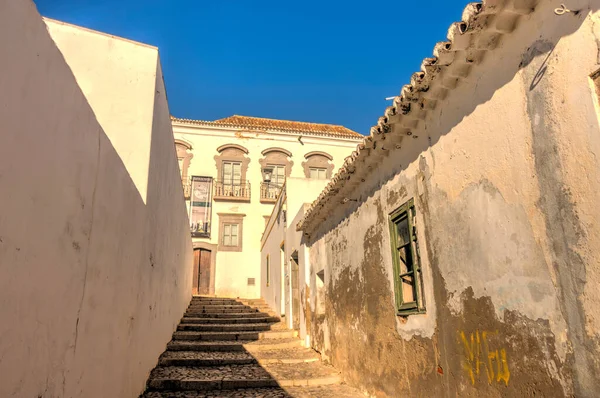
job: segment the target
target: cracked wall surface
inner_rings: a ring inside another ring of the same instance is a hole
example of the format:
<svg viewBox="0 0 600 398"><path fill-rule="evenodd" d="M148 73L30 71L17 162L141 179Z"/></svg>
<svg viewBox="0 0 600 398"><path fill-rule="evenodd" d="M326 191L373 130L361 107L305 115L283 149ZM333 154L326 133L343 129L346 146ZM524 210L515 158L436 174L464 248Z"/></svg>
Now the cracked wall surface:
<svg viewBox="0 0 600 398"><path fill-rule="evenodd" d="M0 397L128 397L138 396L186 307L191 293L191 241L171 128L171 122L157 49L55 21L45 24L31 1L0 0L0 55L0 111L0 147L4 149L0 162L0 341Z"/></svg>
<svg viewBox="0 0 600 398"><path fill-rule="evenodd" d="M345 380L375 396L595 396L600 386L599 342L600 211L595 200L600 189L600 138L598 102L590 76L598 69L596 25L599 1L579 1L568 5L573 12L558 16L554 11L558 2L541 2L531 16L523 17L516 30L482 61L413 132L418 138L405 137L397 148L371 152L378 160L365 182L349 195L359 201L342 204L310 235L312 345L343 373ZM416 225L422 263L426 313L401 318L395 315L394 289L388 215L412 197L417 211ZM325 267L324 299L317 297L315 271Z"/></svg>

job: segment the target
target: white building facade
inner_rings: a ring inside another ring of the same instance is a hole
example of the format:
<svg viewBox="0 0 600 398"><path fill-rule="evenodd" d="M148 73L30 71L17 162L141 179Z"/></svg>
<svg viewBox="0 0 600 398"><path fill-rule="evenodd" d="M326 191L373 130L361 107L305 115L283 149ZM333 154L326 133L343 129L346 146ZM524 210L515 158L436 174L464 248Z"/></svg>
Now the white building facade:
<svg viewBox="0 0 600 398"><path fill-rule="evenodd" d="M173 118L172 122L176 148L185 189L195 254L193 292L200 294L252 298L260 297L261 275L261 237L280 190L287 177L320 180L328 180L355 148L363 137L359 134L341 126L240 116L234 116L214 121L201 121Z"/></svg>

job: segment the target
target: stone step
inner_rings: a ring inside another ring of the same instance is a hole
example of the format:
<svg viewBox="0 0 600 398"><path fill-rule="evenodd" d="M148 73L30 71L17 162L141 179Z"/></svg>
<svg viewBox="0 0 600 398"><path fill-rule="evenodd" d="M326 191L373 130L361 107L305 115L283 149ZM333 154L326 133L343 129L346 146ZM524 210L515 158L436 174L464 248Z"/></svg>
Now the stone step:
<svg viewBox="0 0 600 398"><path fill-rule="evenodd" d="M281 387L296 386L312 386L336 384L341 382L340 374L333 367L317 362L311 363L275 363L263 365L263 368L278 381Z"/></svg>
<svg viewBox="0 0 600 398"><path fill-rule="evenodd" d="M241 300L233 298L225 298L205 297L193 297L191 301L192 303L197 302L240 302Z"/></svg>
<svg viewBox="0 0 600 398"><path fill-rule="evenodd" d="M320 356L313 349L302 347L290 348L271 350L253 351L252 355L260 364L279 363L287 363L291 364L304 362L308 363L320 361Z"/></svg>
<svg viewBox="0 0 600 398"><path fill-rule="evenodd" d="M212 302L205 301L207 302L192 302L188 305L191 307L196 306L247 306L246 304L238 302Z"/></svg>
<svg viewBox="0 0 600 398"><path fill-rule="evenodd" d="M252 306L268 306L268 304L266 302L262 301L256 301L240 300L239 302L245 305Z"/></svg>
<svg viewBox="0 0 600 398"><path fill-rule="evenodd" d="M236 306L241 305L253 307L270 307L267 303L263 301L258 301L236 300L192 300L189 305L192 306L217 305L227 305Z"/></svg>
<svg viewBox="0 0 600 398"><path fill-rule="evenodd" d="M190 316L182 318L181 323L182 325L191 324L237 324L260 323L276 323L280 321L280 318L271 316L261 315L263 316L241 317L206 317L208 316L198 317Z"/></svg>
<svg viewBox="0 0 600 398"><path fill-rule="evenodd" d="M236 301L211 301L205 300L203 301L192 301L191 300L190 305L244 305L246 304Z"/></svg>
<svg viewBox="0 0 600 398"><path fill-rule="evenodd" d="M219 311L241 312L239 313L248 312L272 312L270 308L266 306L264 307L235 306L218 306L213 305L209 306L189 306L186 311L211 312Z"/></svg>
<svg viewBox="0 0 600 398"><path fill-rule="evenodd" d="M159 366L218 366L231 365L250 364L257 363L257 360L250 354L244 351L234 352L186 351L166 351L159 359Z"/></svg>
<svg viewBox="0 0 600 398"><path fill-rule="evenodd" d="M280 387L262 388L251 388L240 390L196 391L172 391L168 390L162 391L147 391L141 398L295 398L364 398L366 395L344 384L332 384L333 385L287 387L285 388Z"/></svg>
<svg viewBox="0 0 600 398"><path fill-rule="evenodd" d="M245 351L243 341L226 340L224 341L191 341L173 340L167 344L167 351L192 351L215 352L222 352Z"/></svg>
<svg viewBox="0 0 600 398"><path fill-rule="evenodd" d="M186 312L183 317L194 318L225 318L229 319L242 318L250 319L251 318L263 318L268 316L268 314L258 312L236 313L212 313L190 312Z"/></svg>
<svg viewBox="0 0 600 398"><path fill-rule="evenodd" d="M219 390L216 396L214 391L173 391L169 390L159 391L148 391L140 398L281 398L304 397L312 397L313 395L305 395L301 392L298 392L294 395L290 395L282 387L271 387L267 388L251 388L240 390ZM336 395L322 395L314 395L316 397L325 397L346 398ZM323 388L321 387L312 387L315 388Z"/></svg>
<svg viewBox="0 0 600 398"><path fill-rule="evenodd" d="M213 332L232 331L230 332L239 331L267 331L271 329L271 325L265 322L263 323L251 323L229 324L181 324L177 327L179 331L198 331Z"/></svg>
<svg viewBox="0 0 600 398"><path fill-rule="evenodd" d="M200 308L188 308L187 313L255 313L260 312L256 309L245 307L240 308L226 309L218 309L212 308L208 309Z"/></svg>
<svg viewBox="0 0 600 398"><path fill-rule="evenodd" d="M173 340L200 341L211 341L215 340L219 341L230 340L258 340L260 333L255 331L237 332L239 331L217 332L208 332L186 331L176 331L173 335Z"/></svg>
<svg viewBox="0 0 600 398"><path fill-rule="evenodd" d="M192 304L188 306L188 308L192 308L211 309L226 309L247 308L253 308L242 304L237 305L233 305L227 304L228 305L214 304L205 305L203 304Z"/></svg>
<svg viewBox="0 0 600 398"><path fill-rule="evenodd" d="M246 342L243 346L245 349L251 353L258 351L263 351L285 349L291 348L302 347L302 341L297 338L285 338L281 339L262 339L250 342Z"/></svg>
<svg viewBox="0 0 600 398"><path fill-rule="evenodd" d="M257 364L231 365L204 367L174 366L159 366L151 372L148 384L149 389L162 390L215 390L269 387L314 386L319 386L337 384L341 382L341 378L338 372L332 367L318 363L300 363L290 364L274 363L261 366Z"/></svg>
<svg viewBox="0 0 600 398"><path fill-rule="evenodd" d="M267 331L259 333L259 339L280 339L293 338L298 336L298 335L297 331L291 330L269 330L271 331Z"/></svg>
<svg viewBox="0 0 600 398"><path fill-rule="evenodd" d="M216 340L220 341L229 340L247 340L270 339L284 339L297 337L297 332L292 330L277 330L275 331L266 331L262 332L256 331L176 331L173 335L173 340L198 341L196 340L207 341Z"/></svg>
<svg viewBox="0 0 600 398"><path fill-rule="evenodd" d="M149 389L162 390L214 390L271 387L277 387L278 383L262 366L255 364L247 365L230 365L214 367L191 367L175 366L157 367L151 372L148 384Z"/></svg>

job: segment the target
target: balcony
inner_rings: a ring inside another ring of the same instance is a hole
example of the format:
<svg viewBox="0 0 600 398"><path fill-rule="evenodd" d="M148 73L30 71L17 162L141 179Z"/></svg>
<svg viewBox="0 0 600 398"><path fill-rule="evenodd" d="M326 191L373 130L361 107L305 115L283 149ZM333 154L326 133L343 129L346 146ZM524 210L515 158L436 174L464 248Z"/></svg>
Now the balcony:
<svg viewBox="0 0 600 398"><path fill-rule="evenodd" d="M233 183L229 182L225 183L221 181L214 181L214 201L236 201L249 202L251 195L250 183L246 181L242 183Z"/></svg>
<svg viewBox="0 0 600 398"><path fill-rule="evenodd" d="M282 187L282 186L277 184L271 183L262 182L260 188L260 199L261 203L274 203L276 202Z"/></svg>

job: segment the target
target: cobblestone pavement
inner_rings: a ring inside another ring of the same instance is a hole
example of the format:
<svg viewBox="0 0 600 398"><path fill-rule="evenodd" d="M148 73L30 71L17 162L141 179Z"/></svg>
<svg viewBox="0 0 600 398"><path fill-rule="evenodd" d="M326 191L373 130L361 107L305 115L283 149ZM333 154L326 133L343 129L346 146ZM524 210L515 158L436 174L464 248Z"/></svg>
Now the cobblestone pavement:
<svg viewBox="0 0 600 398"><path fill-rule="evenodd" d="M335 369L320 362L318 354L308 348L303 348L298 337L276 338L282 336L297 336L268 311L266 304L262 300L240 301L229 299L194 297L189 309L164 353L159 358L158 366L151 372L146 391L140 398L214 398L218 397L271 398L297 397L306 398L322 398L326 397L345 398L365 397L360 392L342 383L339 374ZM228 333L238 333L245 336L252 336L253 340L224 340ZM216 318L204 311L222 311L229 311Z"/></svg>
<svg viewBox="0 0 600 398"><path fill-rule="evenodd" d="M272 378L269 372L262 366L255 364L249 365L235 365L221 366L199 367L172 366L160 367L155 368L151 373L150 378L155 379L199 380L213 380L236 379L242 380L259 379L270 379Z"/></svg>
<svg viewBox="0 0 600 398"><path fill-rule="evenodd" d="M161 359L190 359L225 360L248 359L255 359L252 355L246 352L214 352L192 351L166 351L161 355Z"/></svg>

